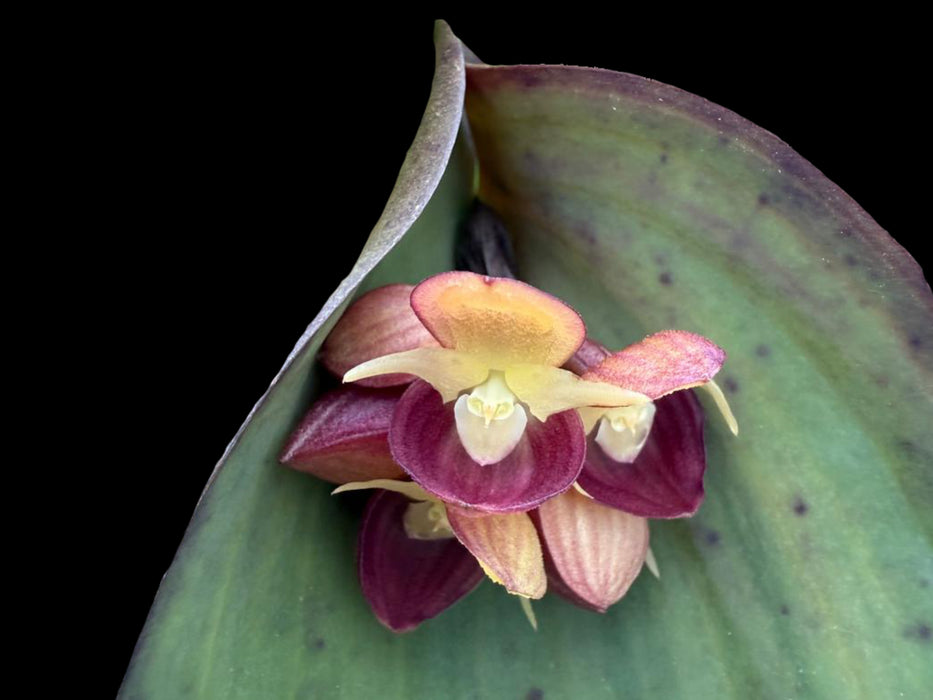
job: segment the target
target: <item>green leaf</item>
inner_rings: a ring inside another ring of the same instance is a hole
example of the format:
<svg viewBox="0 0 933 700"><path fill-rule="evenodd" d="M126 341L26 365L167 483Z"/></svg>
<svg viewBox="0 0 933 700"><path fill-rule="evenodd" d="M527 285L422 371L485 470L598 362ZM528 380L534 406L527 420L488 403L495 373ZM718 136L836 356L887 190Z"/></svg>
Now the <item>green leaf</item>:
<svg viewBox="0 0 933 700"><path fill-rule="evenodd" d="M462 603L409 635L393 635L376 623L358 589L354 558L356 520L345 496L329 497L330 486L277 465L277 450L315 393L314 353L355 290L395 281L414 281L451 266L453 234L473 192L473 162L465 137L453 150L463 94L463 53L445 25L438 26L438 71L426 116L386 210L354 270L326 305L218 465L156 600L120 694L126 698L749 697L916 697L933 684L933 547L933 391L933 299L917 265L849 199L783 143L728 111L665 85L608 71L550 67L467 67L466 108L480 166L480 193L510 225L523 278L567 300L585 316L592 335L615 348L664 328L683 328L711 337L730 354L721 378L742 428L736 439L709 409L707 500L693 520L652 523L652 545L663 577L640 577L626 598L602 617L549 597L535 606L540 632L531 632L515 599L488 582Z"/></svg>

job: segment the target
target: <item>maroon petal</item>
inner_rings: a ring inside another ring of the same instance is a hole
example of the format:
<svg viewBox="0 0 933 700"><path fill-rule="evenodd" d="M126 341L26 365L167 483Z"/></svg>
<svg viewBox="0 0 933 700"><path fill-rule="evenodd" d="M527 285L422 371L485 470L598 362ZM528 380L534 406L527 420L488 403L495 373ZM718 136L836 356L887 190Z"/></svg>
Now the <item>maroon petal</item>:
<svg viewBox="0 0 933 700"><path fill-rule="evenodd" d="M315 403L289 438L280 456L281 462L294 469L310 473L324 480L339 484L383 478L398 478L405 474L390 454L387 439L393 412L404 388L384 389L371 389L355 386L346 386L324 395Z"/></svg>
<svg viewBox="0 0 933 700"><path fill-rule="evenodd" d="M408 388L398 403L389 436L391 453L417 483L444 501L489 512L512 512L529 510L548 498L569 488L581 470L585 449L585 437L577 411L565 411L551 416L544 423L529 415L524 435L514 450L499 463L482 466L472 460L462 446L456 428L452 403L444 404L439 395L428 383L418 380Z"/></svg>
<svg viewBox="0 0 933 700"><path fill-rule="evenodd" d="M578 480L579 485L596 500L635 515L653 518L673 518L693 515L704 497L703 479L706 463L703 436L703 415L701 407L693 392L688 390L675 393L656 401L657 412L646 444L634 462L630 464L615 462L590 437L584 468Z"/></svg>
<svg viewBox="0 0 933 700"><path fill-rule="evenodd" d="M454 538L431 540L410 539L404 530L403 517L411 501L402 495L388 491L378 491L369 501L361 524L358 554L359 575L363 592L379 621L394 632L410 631L425 620L437 615L473 590L485 576L473 555Z"/></svg>
<svg viewBox="0 0 933 700"><path fill-rule="evenodd" d="M350 369L364 362L378 357L421 347L437 347L438 343L416 316L410 305L411 285L394 284L375 289L363 295L350 306L338 322L323 344L319 358L328 369L340 378ZM414 378L406 374L392 374L367 378L359 381L362 386L383 387L406 384Z"/></svg>

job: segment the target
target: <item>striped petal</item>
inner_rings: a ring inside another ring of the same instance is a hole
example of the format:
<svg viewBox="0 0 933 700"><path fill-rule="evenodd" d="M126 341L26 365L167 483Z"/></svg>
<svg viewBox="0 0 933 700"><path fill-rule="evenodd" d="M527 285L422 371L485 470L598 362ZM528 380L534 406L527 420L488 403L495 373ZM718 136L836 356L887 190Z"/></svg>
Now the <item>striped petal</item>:
<svg viewBox="0 0 933 700"><path fill-rule="evenodd" d="M415 288L411 296L411 305L420 319L443 346L473 354L483 358L493 369L504 369L510 364L521 362L560 366L572 356L585 337L585 326L579 315L560 300L527 284L512 279L487 277L469 272L448 272L427 279Z"/></svg>
<svg viewBox="0 0 933 700"><path fill-rule="evenodd" d="M703 436L703 413L701 407L692 390L673 394L657 401L654 422L647 441L633 463L621 463L610 458L591 436L588 443L584 468L578 480L579 485L597 501L638 516L654 518L674 518L692 515L702 502L704 494L703 480L706 464Z"/></svg>
<svg viewBox="0 0 933 700"><path fill-rule="evenodd" d="M488 576L495 582L504 586L511 593L534 599L542 598L548 586L541 547L535 527L527 513L483 514L454 506L447 505L447 516L451 527L459 540L476 558Z"/></svg>
<svg viewBox="0 0 933 700"><path fill-rule="evenodd" d="M647 520L598 503L572 489L540 505L533 515L540 533L549 578L555 590L581 606L601 612L623 597L641 570L648 550L649 536Z"/></svg>
<svg viewBox="0 0 933 700"><path fill-rule="evenodd" d="M388 433L395 407L404 388L386 389L371 389L347 386L325 394L315 403L289 438L280 456L280 461L293 469L310 473L326 481L339 484L383 478L390 479L404 476L404 472L391 456L388 444Z"/></svg>
<svg viewBox="0 0 933 700"><path fill-rule="evenodd" d="M653 400L676 391L701 385L711 380L721 367L726 358L725 352L709 340L702 336L684 331L670 330L657 333L608 357L585 374L583 378L606 382L645 394Z"/></svg>
<svg viewBox="0 0 933 700"><path fill-rule="evenodd" d="M574 410L553 415L545 423L529 417L524 434L510 454L495 464L481 465L471 459L461 443L456 426L453 406L442 402L440 395L425 382L417 381L408 388L397 405L388 439L393 456L416 482L443 501L488 512L512 512L529 510L548 498L569 488L579 473L585 452L585 438L580 420Z"/></svg>
<svg viewBox="0 0 933 700"><path fill-rule="evenodd" d="M379 491L370 498L362 521L359 538L358 559L359 576L364 595L381 623L395 632L408 631L445 610L474 589L483 580L483 572L473 555L454 538L438 539L417 539L408 537L404 525L405 513L412 502L402 495L387 491Z"/></svg>
<svg viewBox="0 0 933 700"><path fill-rule="evenodd" d="M392 284L368 292L355 301L342 316L324 342L319 357L324 366L340 378L350 369L370 359L420 347L437 347L438 343L418 319L411 307L409 300L413 285ZM414 378L410 375L391 374L370 377L361 381L362 386L383 387L409 383Z"/></svg>

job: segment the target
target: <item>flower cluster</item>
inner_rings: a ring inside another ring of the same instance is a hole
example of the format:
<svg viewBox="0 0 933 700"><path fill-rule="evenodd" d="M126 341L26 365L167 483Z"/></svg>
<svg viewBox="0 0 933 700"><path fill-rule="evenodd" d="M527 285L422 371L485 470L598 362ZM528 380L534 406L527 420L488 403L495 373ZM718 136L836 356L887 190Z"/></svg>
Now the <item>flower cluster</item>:
<svg viewBox="0 0 933 700"><path fill-rule="evenodd" d="M708 339L683 331L663 331L614 354L588 338L581 316L563 302L523 282L453 271L430 278L415 287L400 284L379 288L359 298L335 327L322 348L320 361L348 384L320 398L290 438L280 458L287 465L341 485L335 492L364 488L378 489L368 502L359 537L359 572L363 591L380 621L394 631L410 630L469 593L486 576L524 599L541 599L548 587L583 607L603 612L625 594L649 556L647 519L690 516L702 501L705 458L701 407L689 387L708 386L735 433L735 422L713 379L726 354Z"/></svg>

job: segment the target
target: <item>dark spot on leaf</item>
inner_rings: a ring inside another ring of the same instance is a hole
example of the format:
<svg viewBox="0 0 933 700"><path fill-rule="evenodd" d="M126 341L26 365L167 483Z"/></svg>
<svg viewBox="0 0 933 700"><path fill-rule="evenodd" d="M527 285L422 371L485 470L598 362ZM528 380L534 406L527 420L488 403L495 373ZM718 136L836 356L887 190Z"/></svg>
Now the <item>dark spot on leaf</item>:
<svg viewBox="0 0 933 700"><path fill-rule="evenodd" d="M853 267L858 265L858 261L853 254L845 254L844 259L847 266Z"/></svg>
<svg viewBox="0 0 933 700"><path fill-rule="evenodd" d="M532 687L526 695L526 700L542 700L544 697L544 692L540 688Z"/></svg>
<svg viewBox="0 0 933 700"><path fill-rule="evenodd" d="M739 384L736 379L728 375L724 380L724 387L729 393L736 394L739 390Z"/></svg>
<svg viewBox="0 0 933 700"><path fill-rule="evenodd" d="M718 141L721 146L724 146L729 144L730 143L730 139L724 135L720 135Z"/></svg>
<svg viewBox="0 0 933 700"><path fill-rule="evenodd" d="M890 379L885 376L880 376L875 379L875 382L879 387L884 388L888 387L890 383Z"/></svg>
<svg viewBox="0 0 933 700"><path fill-rule="evenodd" d="M316 650L323 650L326 646L326 641L322 638L315 638L312 643L312 648Z"/></svg>
<svg viewBox="0 0 933 700"><path fill-rule="evenodd" d="M591 225L588 223L584 222L579 224L575 227L575 232L581 240L589 246L595 246L596 242L596 236Z"/></svg>
<svg viewBox="0 0 933 700"><path fill-rule="evenodd" d="M661 164L666 164L668 160L668 157L667 153L661 153L659 157L659 160Z"/></svg>
<svg viewBox="0 0 933 700"><path fill-rule="evenodd" d="M911 335L908 340L909 344L912 348L918 349L923 346L923 339L918 335Z"/></svg>
<svg viewBox="0 0 933 700"><path fill-rule="evenodd" d="M905 628L903 635L906 639L915 640L920 642L927 643L933 638L933 631L929 624L919 622L914 625L911 625Z"/></svg>
<svg viewBox="0 0 933 700"><path fill-rule="evenodd" d="M759 206L767 206L770 202L770 198L768 194L764 193L759 193L757 200Z"/></svg>
<svg viewBox="0 0 933 700"><path fill-rule="evenodd" d="M705 534L704 538L706 543L712 546L717 546L721 540L721 536L719 532L714 530L708 530Z"/></svg>
<svg viewBox="0 0 933 700"><path fill-rule="evenodd" d="M781 615L788 616L790 613L789 607L785 604L780 606L780 611Z"/></svg>
<svg viewBox="0 0 933 700"><path fill-rule="evenodd" d="M770 356L771 352L770 347L765 344L758 344L755 350L757 357L766 357Z"/></svg>
<svg viewBox="0 0 933 700"><path fill-rule="evenodd" d="M660 254L655 254L654 258L654 262L659 266L663 266L667 264L668 258L667 254L659 253Z"/></svg>
<svg viewBox="0 0 933 700"><path fill-rule="evenodd" d="M669 287L672 283L672 275L668 272L664 272L659 275L658 279L661 284Z"/></svg>
<svg viewBox="0 0 933 700"><path fill-rule="evenodd" d="M931 585L929 580L925 578L921 578L919 581L919 584L921 588L927 588Z"/></svg>
<svg viewBox="0 0 933 700"><path fill-rule="evenodd" d="M796 515L800 516L804 516L808 513L809 509L809 505L799 496L797 496L794 501L793 506L793 510Z"/></svg>

